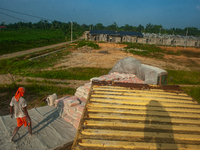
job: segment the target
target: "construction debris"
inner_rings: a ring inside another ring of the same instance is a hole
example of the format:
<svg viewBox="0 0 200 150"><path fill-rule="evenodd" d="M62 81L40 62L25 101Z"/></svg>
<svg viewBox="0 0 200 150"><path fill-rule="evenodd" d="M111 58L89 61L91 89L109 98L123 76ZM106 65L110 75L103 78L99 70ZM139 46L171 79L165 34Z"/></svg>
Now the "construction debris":
<svg viewBox="0 0 200 150"><path fill-rule="evenodd" d="M54 103L57 98L58 98L56 93L55 93L51 95L50 95L46 98L47 104L50 106L54 106Z"/></svg>
<svg viewBox="0 0 200 150"><path fill-rule="evenodd" d="M133 51L146 51L147 52L149 50L144 50L135 48L131 48L127 49L123 48L120 50L125 51L127 50L128 52Z"/></svg>
<svg viewBox="0 0 200 150"><path fill-rule="evenodd" d="M93 48L86 45L87 46L85 46L78 48L78 51L84 53L91 53L93 49Z"/></svg>

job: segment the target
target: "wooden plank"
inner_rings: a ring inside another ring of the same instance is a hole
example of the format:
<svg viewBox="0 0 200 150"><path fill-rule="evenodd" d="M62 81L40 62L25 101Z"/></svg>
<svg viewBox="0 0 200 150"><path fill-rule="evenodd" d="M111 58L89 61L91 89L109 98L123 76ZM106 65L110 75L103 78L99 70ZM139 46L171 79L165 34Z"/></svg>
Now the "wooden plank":
<svg viewBox="0 0 200 150"><path fill-rule="evenodd" d="M192 118L199 119L200 117L200 115L198 114L181 113L177 113L162 111L164 112L158 111L150 111L136 110L120 109L111 109L103 108L105 109L93 107L89 107L87 108L88 112L96 112L113 113L125 114L142 115L147 115L156 116L177 117L188 118Z"/></svg>
<svg viewBox="0 0 200 150"><path fill-rule="evenodd" d="M188 96L187 94L182 91L183 92L179 91L175 91L174 89L174 92L168 92L161 89L153 89L145 90L147 89L143 90L136 90L128 88L122 87L107 86L107 89L105 86L97 87L96 88L94 85L93 90L98 91L108 91L123 92L128 92L143 93L147 93L151 94L151 93L155 94L170 95L177 95L184 96Z"/></svg>
<svg viewBox="0 0 200 150"><path fill-rule="evenodd" d="M172 102L186 103L191 104L197 104L197 102L195 102L191 100L192 101L187 100L175 99L159 98L153 97L140 97L128 96L122 95L118 96L114 95L100 95L92 93L91 97L94 98L107 98L114 99L129 100L150 100L148 101L155 100L159 101Z"/></svg>
<svg viewBox="0 0 200 150"><path fill-rule="evenodd" d="M126 104L135 105L151 105L155 106L172 107L176 107L193 108L200 108L200 105L198 105L190 103L179 103L171 101L172 102L166 101L158 101L151 99L153 100L143 100L145 99L141 100L135 99L136 100L130 99L122 99L124 100L120 99L116 99L102 98L91 98L90 100L91 102L108 103Z"/></svg>
<svg viewBox="0 0 200 150"><path fill-rule="evenodd" d="M105 91L101 92L103 91L95 91L91 94L95 94L110 95L120 95L129 96L144 97L151 97L162 98L173 99L188 100L192 100L192 98L187 96L177 95L166 95L158 93L157 94L155 93L147 93L143 92L139 93L129 92L123 92L119 91L121 92L117 91L119 92L115 91L111 92Z"/></svg>
<svg viewBox="0 0 200 150"><path fill-rule="evenodd" d="M110 120L108 119L122 120L137 121L141 121L145 122L148 118L145 116L128 115L116 114L101 113L103 112L99 113L88 113L86 119L106 119ZM200 126L200 120L198 119L199 120L193 119L187 119L173 118L159 117L151 116L151 121L164 122L169 123L173 123L190 124L199 124Z"/></svg>
<svg viewBox="0 0 200 150"><path fill-rule="evenodd" d="M188 150L198 150L200 149L200 145L191 145L179 144L161 143L155 143L139 142L135 142L117 141L99 140L86 139L82 139L79 143L79 145L84 146L98 148L115 148L120 149L118 148L125 149L157 149L155 150L160 149L171 150L171 149Z"/></svg>
<svg viewBox="0 0 200 150"><path fill-rule="evenodd" d="M164 110L170 112L170 111L173 112L180 112L187 113L185 112L192 113L199 113L200 115L200 109L190 109L180 108L176 108L162 107L160 104L160 107L158 107L148 106L148 107L145 105L140 106L139 104L139 106L135 105L128 105L112 104L96 103L92 103L92 102L88 104L88 108L91 107L109 108L127 109L131 109L146 110L147 110L163 111Z"/></svg>
<svg viewBox="0 0 200 150"><path fill-rule="evenodd" d="M200 127L196 125L169 125L157 124L153 124L137 123L131 123L121 122L117 120L115 121L97 121L89 120L85 120L84 125L89 127L91 126L102 127L106 127L113 128L111 127L127 128L127 129L130 128L148 129L166 130L181 131L187 131L189 132L194 131L192 132L200 131Z"/></svg>
<svg viewBox="0 0 200 150"><path fill-rule="evenodd" d="M159 132L159 135L158 132L144 132L130 131L114 130L110 130L92 129L85 129L80 132L84 135L91 136L103 136L124 137L130 137L147 138L166 138L164 139L170 138L171 140L172 136L171 138L172 134L175 142L178 140L195 141L200 141L200 135L187 134L183 134L165 133Z"/></svg>

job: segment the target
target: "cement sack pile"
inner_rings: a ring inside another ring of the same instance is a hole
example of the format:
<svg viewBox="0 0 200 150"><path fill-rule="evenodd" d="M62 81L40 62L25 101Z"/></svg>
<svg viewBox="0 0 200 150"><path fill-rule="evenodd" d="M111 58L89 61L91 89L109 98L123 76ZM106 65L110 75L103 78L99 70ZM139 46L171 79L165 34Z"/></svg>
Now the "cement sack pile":
<svg viewBox="0 0 200 150"><path fill-rule="evenodd" d="M78 87L75 93L75 97L76 95L77 97L87 99L91 86L92 81L107 81L123 83L135 83L142 84L145 82L136 77L136 75L132 74L128 74L122 73L114 72L108 75L104 75L99 77L95 77L90 79L90 83L86 83L85 85Z"/></svg>
<svg viewBox="0 0 200 150"><path fill-rule="evenodd" d="M76 96L80 98L87 99L87 97L89 93L91 86L91 81L90 83L86 83L85 85L78 87L75 93L75 97Z"/></svg>
<svg viewBox="0 0 200 150"><path fill-rule="evenodd" d="M67 97L63 97L59 99L55 100L55 107L59 110L60 114L60 116L66 120L66 121L70 123L77 129L81 118L82 112L84 108L86 99L82 98L78 98L77 96L70 96L72 97L65 96Z"/></svg>
<svg viewBox="0 0 200 150"><path fill-rule="evenodd" d="M104 75L99 77L95 77L89 80L92 82L93 81L108 81L122 83L137 83L142 84L145 82L140 79L134 74L128 74L116 72L112 72L114 73L110 73L109 75Z"/></svg>

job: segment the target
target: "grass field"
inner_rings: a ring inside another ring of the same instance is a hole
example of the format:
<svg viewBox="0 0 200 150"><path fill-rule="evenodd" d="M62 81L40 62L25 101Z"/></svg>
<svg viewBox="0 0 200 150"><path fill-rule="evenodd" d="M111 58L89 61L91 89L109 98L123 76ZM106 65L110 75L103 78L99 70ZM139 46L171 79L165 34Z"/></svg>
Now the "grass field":
<svg viewBox="0 0 200 150"><path fill-rule="evenodd" d="M168 74L168 82L169 84L179 84L194 85L200 85L200 81L199 74L200 76L200 71L191 71L175 70L167 70ZM171 82L170 80L172 76L173 79L172 83Z"/></svg>
<svg viewBox="0 0 200 150"><path fill-rule="evenodd" d="M200 86L198 87L182 87L182 90L186 92L186 93L192 97L200 103Z"/></svg>
<svg viewBox="0 0 200 150"><path fill-rule="evenodd" d="M54 44L71 40L71 35L67 35L67 40L61 29L54 30L50 30L30 29L22 29L20 30L12 30L4 31L0 32L0 55L21 51L29 49L43 46L50 45ZM81 36L82 34L82 32L78 32L74 31L73 35L73 39L77 39L77 36Z"/></svg>

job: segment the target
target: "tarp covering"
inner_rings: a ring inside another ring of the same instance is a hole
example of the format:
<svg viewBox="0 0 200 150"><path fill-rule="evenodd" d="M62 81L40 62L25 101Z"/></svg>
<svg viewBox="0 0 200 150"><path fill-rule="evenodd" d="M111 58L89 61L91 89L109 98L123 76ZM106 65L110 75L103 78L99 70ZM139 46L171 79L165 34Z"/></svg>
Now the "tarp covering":
<svg viewBox="0 0 200 150"><path fill-rule="evenodd" d="M143 64L142 63L143 70L145 77L144 83L147 84L157 84L158 76L161 76L167 74L167 71L164 70L159 68Z"/></svg>
<svg viewBox="0 0 200 150"><path fill-rule="evenodd" d="M162 75L167 74L167 71L164 70L159 68L147 65L141 64L141 62L136 59L132 57L126 57L118 61L110 71L108 74L110 74L114 72L116 72L128 74L135 74L139 79L143 80L145 84L157 84L158 76Z"/></svg>
<svg viewBox="0 0 200 150"><path fill-rule="evenodd" d="M64 118L59 117L59 113L57 109L53 106L45 106L43 107L35 108L28 111L32 121L33 134L37 134L30 137L29 136L29 135L27 127L21 127L15 137L14 140L16 140L15 143L10 142L11 137L14 130L17 124L16 119L12 119L9 115L4 116L0 116L0 150L11 150L15 149L24 150L42 150L53 149L64 144L73 140L75 136L76 132L76 129L70 124L63 119Z"/></svg>
<svg viewBox="0 0 200 150"><path fill-rule="evenodd" d="M110 74L114 72L116 72L128 74L134 74L140 79L144 81L145 78L142 65L141 66L141 62L136 59L132 57L126 57L122 59L117 62L114 66L109 72L108 74Z"/></svg>

